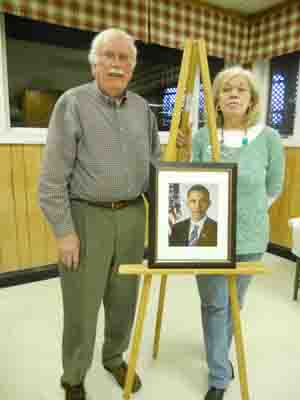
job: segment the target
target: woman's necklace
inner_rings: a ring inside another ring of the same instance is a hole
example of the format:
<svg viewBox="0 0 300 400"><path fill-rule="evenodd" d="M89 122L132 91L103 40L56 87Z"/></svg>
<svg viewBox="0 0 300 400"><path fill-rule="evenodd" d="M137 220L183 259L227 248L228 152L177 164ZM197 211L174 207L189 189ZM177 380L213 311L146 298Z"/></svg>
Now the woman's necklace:
<svg viewBox="0 0 300 400"><path fill-rule="evenodd" d="M244 134L242 140L242 146L247 145L249 142L247 134L248 134L247 129L247 127L244 131ZM220 142L223 146L224 142L224 129L222 126L221 131L221 138Z"/></svg>
<svg viewBox="0 0 300 400"><path fill-rule="evenodd" d="M247 145L249 143L247 133L248 133L247 131L247 127L244 132L244 134L242 140L242 145Z"/></svg>

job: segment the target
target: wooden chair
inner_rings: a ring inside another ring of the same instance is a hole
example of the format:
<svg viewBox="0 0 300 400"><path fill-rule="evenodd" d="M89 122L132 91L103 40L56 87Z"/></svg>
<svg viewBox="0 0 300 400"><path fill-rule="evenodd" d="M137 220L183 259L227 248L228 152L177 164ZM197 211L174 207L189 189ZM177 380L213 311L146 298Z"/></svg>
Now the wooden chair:
<svg viewBox="0 0 300 400"><path fill-rule="evenodd" d="M292 235L293 241L292 252L296 257L296 268L294 282L293 300L297 301L298 297L298 293L300 286L300 218L291 218L293 219L289 219L289 224L292 228Z"/></svg>

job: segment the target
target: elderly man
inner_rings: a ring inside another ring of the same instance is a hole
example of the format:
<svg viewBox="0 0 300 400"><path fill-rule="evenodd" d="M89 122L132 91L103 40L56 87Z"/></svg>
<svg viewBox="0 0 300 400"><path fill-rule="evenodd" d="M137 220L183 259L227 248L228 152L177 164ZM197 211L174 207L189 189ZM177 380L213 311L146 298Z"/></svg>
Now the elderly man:
<svg viewBox="0 0 300 400"><path fill-rule="evenodd" d="M63 347L63 373L61 384L65 390L66 400L82 400L86 398L84 380L92 361L99 308L103 299L105 314L105 330L102 357L104 368L112 374L120 386L124 386L127 368L122 354L127 350L134 318L137 297L138 279L134 277L120 276L116 268L122 263L140 263L143 259L145 223L145 210L142 194L147 191L150 159L159 157L159 143L156 121L146 101L139 96L127 90L127 86L132 76L136 63L136 49L133 38L121 30L109 29L97 35L92 42L89 57L94 81L67 91L58 101L51 117L39 188L41 207L52 227L57 240L64 314ZM142 385L137 373L134 380L133 391L137 391Z"/></svg>

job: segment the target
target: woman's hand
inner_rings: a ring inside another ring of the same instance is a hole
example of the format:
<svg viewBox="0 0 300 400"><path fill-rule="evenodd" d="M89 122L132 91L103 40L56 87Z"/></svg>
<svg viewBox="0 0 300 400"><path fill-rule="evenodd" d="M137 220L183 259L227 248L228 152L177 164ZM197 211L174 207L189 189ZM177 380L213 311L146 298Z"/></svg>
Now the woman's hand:
<svg viewBox="0 0 300 400"><path fill-rule="evenodd" d="M188 143L188 139L187 141L189 135L186 135L179 129L177 133L176 141L176 145L179 149L180 148L184 146Z"/></svg>
<svg viewBox="0 0 300 400"><path fill-rule="evenodd" d="M183 161L190 161L191 159L191 155L192 141L191 137L192 137L190 128L189 130L188 128L188 132L184 133L180 128L177 133L176 142L176 146L178 149L178 160Z"/></svg>

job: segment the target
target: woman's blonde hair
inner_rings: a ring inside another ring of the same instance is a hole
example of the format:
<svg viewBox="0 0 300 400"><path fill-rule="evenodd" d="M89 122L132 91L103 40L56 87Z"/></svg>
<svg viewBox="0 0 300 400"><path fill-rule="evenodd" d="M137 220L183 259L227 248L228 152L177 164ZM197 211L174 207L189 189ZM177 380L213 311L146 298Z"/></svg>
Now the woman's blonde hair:
<svg viewBox="0 0 300 400"><path fill-rule="evenodd" d="M214 105L217 112L217 126L219 127L223 126L223 117L222 113L218 108L219 99L220 93L223 87L228 81L237 76L245 78L247 81L249 86L251 98L251 105L247 112L246 119L246 123L247 127L255 125L259 120L261 114L260 103L260 94L258 89L258 85L255 78L253 73L250 71L245 69L240 66L234 66L225 69L218 73L214 81L212 91L213 89L213 95Z"/></svg>

